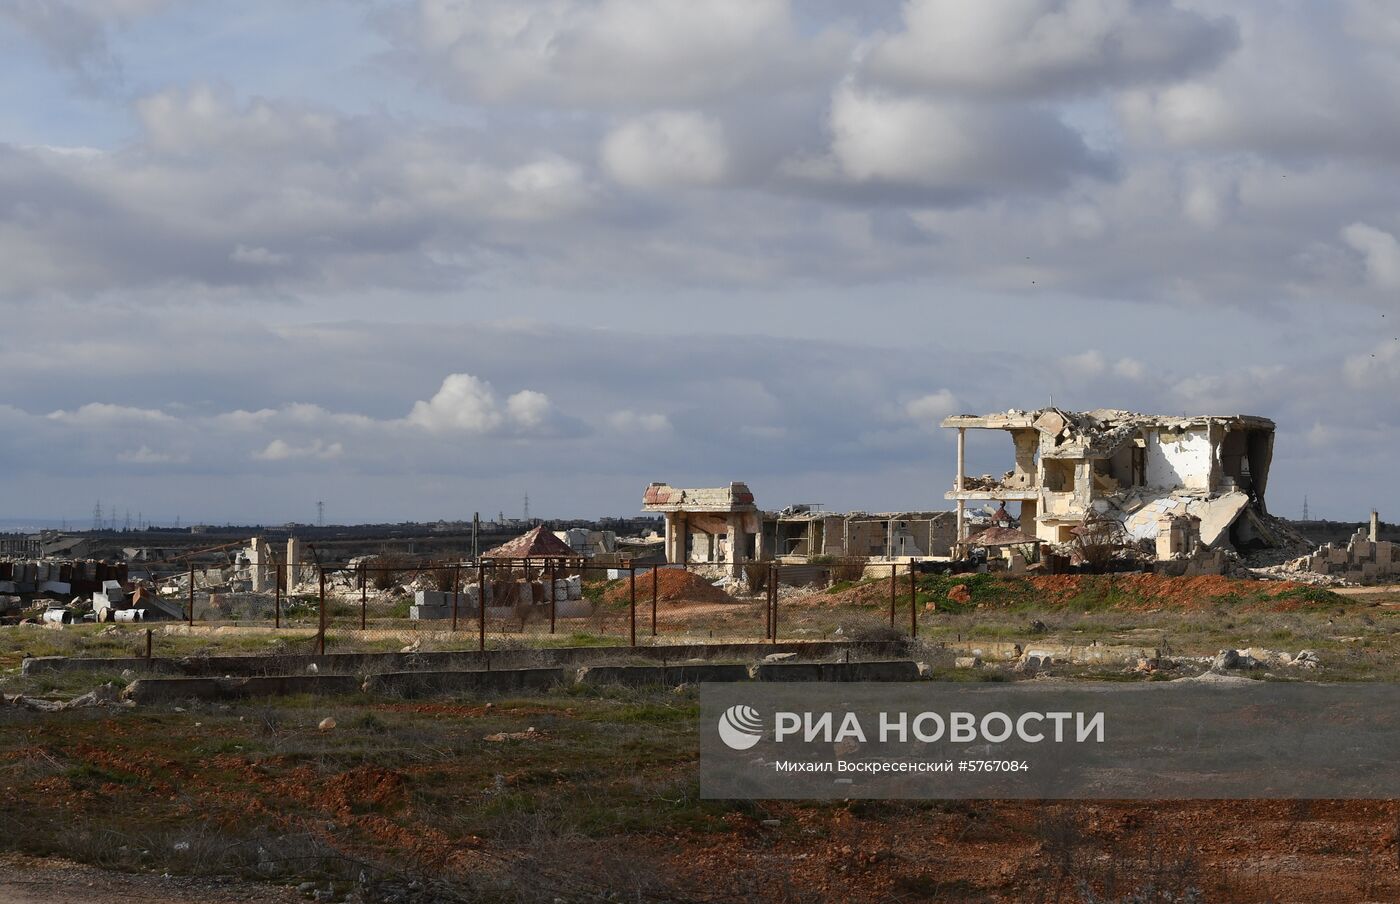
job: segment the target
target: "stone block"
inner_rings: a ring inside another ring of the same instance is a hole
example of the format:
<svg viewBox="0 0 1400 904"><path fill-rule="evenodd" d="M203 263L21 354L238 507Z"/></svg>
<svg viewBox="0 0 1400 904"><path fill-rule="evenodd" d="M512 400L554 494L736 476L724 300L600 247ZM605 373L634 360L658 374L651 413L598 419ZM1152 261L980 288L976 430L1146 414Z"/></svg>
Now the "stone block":
<svg viewBox="0 0 1400 904"><path fill-rule="evenodd" d="M411 620L435 620L450 619L452 614L452 607L448 605L439 606L415 605L410 607L409 616Z"/></svg>
<svg viewBox="0 0 1400 904"><path fill-rule="evenodd" d="M452 603L452 594L448 592L428 590L420 590L415 592L415 604L419 607L450 607Z"/></svg>

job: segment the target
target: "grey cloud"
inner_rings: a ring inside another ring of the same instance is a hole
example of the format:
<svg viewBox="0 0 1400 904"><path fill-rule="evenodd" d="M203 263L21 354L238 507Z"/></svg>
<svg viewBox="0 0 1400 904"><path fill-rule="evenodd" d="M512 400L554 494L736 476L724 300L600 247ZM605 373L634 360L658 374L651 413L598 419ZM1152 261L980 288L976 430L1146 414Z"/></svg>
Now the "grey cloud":
<svg viewBox="0 0 1400 904"><path fill-rule="evenodd" d="M450 95L473 102L501 103L528 101L549 106L595 105L604 107L685 103L753 89L771 91L839 70L851 40L832 30L805 36L795 28L788 0L721 0L699 4L688 0L561 0L549 3L513 0L418 0L406 7L389 7L378 16L398 44L400 64L410 69L426 68L426 75Z"/></svg>
<svg viewBox="0 0 1400 904"><path fill-rule="evenodd" d="M1400 69L1394 52L1400 43L1378 26L1364 40L1358 36L1358 23L1379 21L1381 12L1362 2L1332 5L1240 5L1234 12L1241 29L1241 48L1216 71L1168 85L1127 91L1118 101L1119 113L1130 136L1144 144L1166 143L1179 148L1249 151L1271 159L1314 160L1342 155L1396 163L1400 129L1394 114L1394 97L1400 89Z"/></svg>
<svg viewBox="0 0 1400 904"><path fill-rule="evenodd" d="M1031 0L1014 3L970 3L959 0L909 0L904 5L902 30L877 38L869 52L866 73L874 79L907 88L928 89L966 95L1034 97L1099 90L1108 87L1174 80L1215 65L1238 45L1238 33L1232 21L1179 7L1174 0Z"/></svg>

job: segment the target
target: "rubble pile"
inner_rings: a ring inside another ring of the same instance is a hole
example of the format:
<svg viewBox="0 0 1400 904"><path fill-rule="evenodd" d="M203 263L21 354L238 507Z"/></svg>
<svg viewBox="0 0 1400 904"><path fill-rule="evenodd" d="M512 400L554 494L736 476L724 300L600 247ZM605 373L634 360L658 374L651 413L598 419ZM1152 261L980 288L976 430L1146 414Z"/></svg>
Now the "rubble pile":
<svg viewBox="0 0 1400 904"><path fill-rule="evenodd" d="M727 603L734 602L733 597L701 576L682 569L664 568L656 571L657 599L662 602L706 602ZM630 598L629 581L620 581L605 592L604 599L611 603L627 602ZM637 599L650 599L651 575L638 575L637 582Z"/></svg>
<svg viewBox="0 0 1400 904"><path fill-rule="evenodd" d="M1359 528L1344 547L1330 543L1322 545L1310 554L1287 563L1281 568L1293 576L1316 575L1356 584L1371 584L1400 579L1400 548L1388 541L1377 540L1364 528Z"/></svg>

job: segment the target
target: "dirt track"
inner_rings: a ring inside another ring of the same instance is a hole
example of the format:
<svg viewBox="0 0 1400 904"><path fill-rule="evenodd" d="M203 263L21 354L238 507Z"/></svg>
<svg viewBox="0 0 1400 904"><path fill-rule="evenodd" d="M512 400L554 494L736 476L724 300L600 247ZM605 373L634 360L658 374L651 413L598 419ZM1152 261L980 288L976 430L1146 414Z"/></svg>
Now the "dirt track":
<svg viewBox="0 0 1400 904"><path fill-rule="evenodd" d="M303 900L292 890L270 885L219 881L186 877L167 877L153 874L113 872L56 858L37 858L14 854L0 854L0 904L50 904L62 901L71 904L140 904L162 902L173 904L241 904L245 902L280 904Z"/></svg>

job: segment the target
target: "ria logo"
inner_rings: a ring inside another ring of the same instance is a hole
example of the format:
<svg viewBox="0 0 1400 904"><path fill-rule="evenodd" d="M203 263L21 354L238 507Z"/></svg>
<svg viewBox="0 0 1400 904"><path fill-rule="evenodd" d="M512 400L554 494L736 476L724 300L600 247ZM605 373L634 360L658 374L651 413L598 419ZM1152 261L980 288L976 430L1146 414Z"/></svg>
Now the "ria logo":
<svg viewBox="0 0 1400 904"><path fill-rule="evenodd" d="M721 739L731 749L742 751L749 749L758 743L762 736L762 721L758 712L750 706L739 704L727 708L718 721L718 732Z"/></svg>

